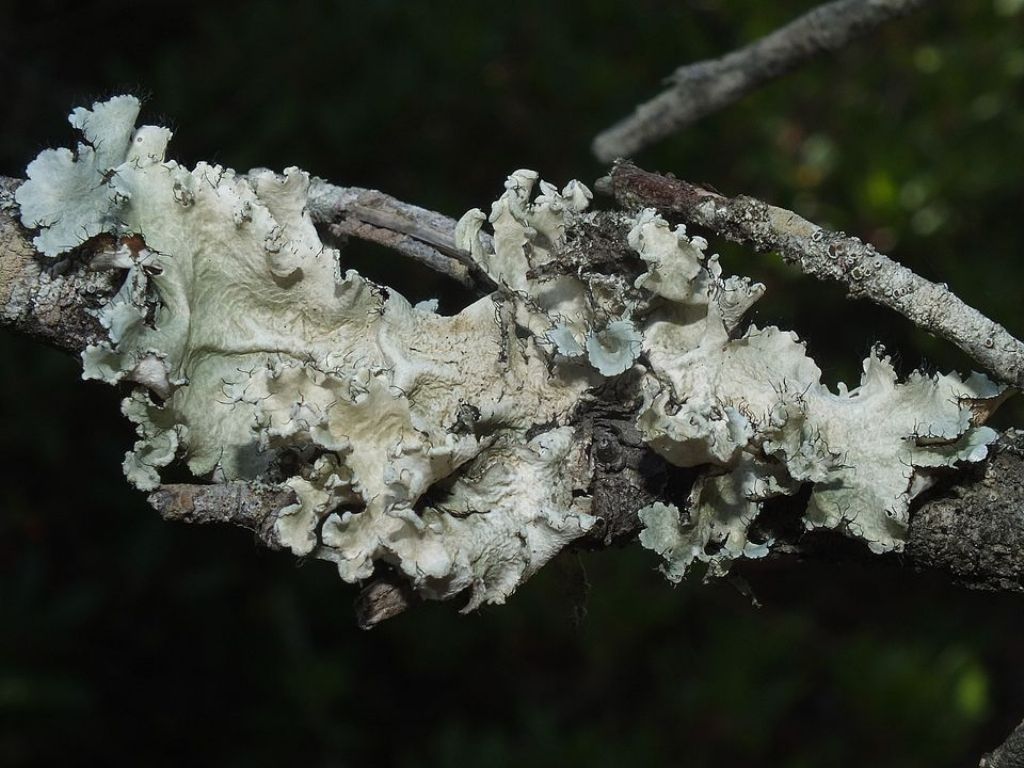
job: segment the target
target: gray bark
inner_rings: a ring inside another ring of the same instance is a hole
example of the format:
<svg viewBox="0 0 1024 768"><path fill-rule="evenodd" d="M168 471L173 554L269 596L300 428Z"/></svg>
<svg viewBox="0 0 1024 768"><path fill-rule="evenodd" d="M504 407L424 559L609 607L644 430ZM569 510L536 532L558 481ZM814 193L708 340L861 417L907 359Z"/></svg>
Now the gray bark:
<svg viewBox="0 0 1024 768"><path fill-rule="evenodd" d="M310 216L336 238L353 237L379 244L394 250L456 281L465 287L487 294L497 286L465 251L456 246L454 240L455 221L447 216L403 202L376 190L340 187L316 179L310 190ZM485 235L484 243L489 247L489 236Z"/></svg>

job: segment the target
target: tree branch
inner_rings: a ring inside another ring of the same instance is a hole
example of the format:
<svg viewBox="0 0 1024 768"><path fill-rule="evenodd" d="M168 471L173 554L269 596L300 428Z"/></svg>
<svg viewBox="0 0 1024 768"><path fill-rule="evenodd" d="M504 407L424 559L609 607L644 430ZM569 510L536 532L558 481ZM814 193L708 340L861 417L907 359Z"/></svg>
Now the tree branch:
<svg viewBox="0 0 1024 768"><path fill-rule="evenodd" d="M15 217L14 193L21 180L0 177L0 324L63 350L75 353L105 337L107 332L89 310L98 306L117 291L119 277L114 271L92 271L76 268L75 259L55 262L38 257L29 236Z"/></svg>
<svg viewBox="0 0 1024 768"><path fill-rule="evenodd" d="M592 143L592 151L602 163L633 155L645 147L736 101L759 86L792 70L820 53L836 51L890 19L905 15L926 4L929 0L836 0L818 7L752 44L717 59L707 60L680 67L668 79L673 85L654 98L638 106L634 113L598 135Z"/></svg>
<svg viewBox="0 0 1024 768"><path fill-rule="evenodd" d="M760 251L775 251L806 274L843 283L852 297L864 297L899 313L923 329L957 345L994 376L1018 388L1024 388L1024 344L1000 325L960 300L945 284L935 284L921 277L854 237L824 229L792 212L746 196L731 198L684 181L648 172L624 161L612 169L611 188L619 203L628 207L652 207Z"/></svg>
<svg viewBox="0 0 1024 768"><path fill-rule="evenodd" d="M309 212L315 223L326 226L335 238L351 236L393 249L481 294L489 293L498 286L473 260L469 253L457 247L454 240L455 220L441 214L404 202L378 191L352 187L340 187L315 179L309 192ZM490 247L489 236L484 238L485 246Z"/></svg>
<svg viewBox="0 0 1024 768"><path fill-rule="evenodd" d="M166 520L197 524L228 523L252 530L263 545L273 549L280 548L273 534L273 528L281 509L296 502L295 494L290 488L283 486L238 482L229 482L220 484L166 484L147 496L148 503Z"/></svg>

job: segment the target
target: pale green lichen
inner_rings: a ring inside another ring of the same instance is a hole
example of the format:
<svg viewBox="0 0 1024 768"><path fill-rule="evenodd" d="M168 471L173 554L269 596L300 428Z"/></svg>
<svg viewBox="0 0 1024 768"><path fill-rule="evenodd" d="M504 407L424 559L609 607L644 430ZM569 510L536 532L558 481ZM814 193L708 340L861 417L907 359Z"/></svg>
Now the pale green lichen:
<svg viewBox="0 0 1024 768"><path fill-rule="evenodd" d="M750 542L748 535L765 499L795 493L803 482L814 483L805 526L837 528L865 542L875 552L898 550L904 545L910 503L932 480L923 470L983 459L996 432L979 424L973 406L996 403L1004 391L979 373L964 381L954 374L929 377L917 373L901 384L888 360L875 351L865 362L861 386L832 393L821 382L821 373L795 334L770 327L736 332L744 313L764 290L743 277L722 279L717 257L704 260L702 242L696 247L680 228L673 232L651 211L639 215L629 241L649 266L637 284L655 291L667 302L650 313L643 340L651 374L643 383L645 400L637 424L648 443L671 463L685 467L708 467L691 492L684 512L662 505L646 508L639 514L646 527L640 541L666 558L666 574L677 581L694 560L708 563L712 573L722 573L735 558L765 555L769 541Z"/></svg>
<svg viewBox="0 0 1024 768"><path fill-rule="evenodd" d="M70 124L82 132L84 141L78 144L75 152L65 148L44 150L27 167L28 182L17 189L15 198L20 208L22 222L28 227L41 229L33 243L46 256L56 256L83 243L92 237L117 227L116 213L126 201L124 192L112 183L114 169L126 162L128 147L140 106L138 100L129 96L120 96L95 105L92 110L77 108L69 117Z"/></svg>
<svg viewBox="0 0 1024 768"><path fill-rule="evenodd" d="M547 339L554 344L557 353L570 358L582 356L586 352L586 348L577 337L572 328L563 323L557 323L546 335Z"/></svg>
<svg viewBox="0 0 1024 768"><path fill-rule="evenodd" d="M544 269L554 261L564 242L567 223L579 221L592 195L583 184L573 180L560 192L549 182L539 181L541 192L534 199L533 190L539 178L535 171L518 170L509 177L505 193L493 206L488 218L477 208L466 213L456 226L456 244L468 251L490 276L517 297L517 322L532 331L551 353L567 358L585 358L592 368L605 377L617 376L630 369L637 360L642 348L642 337L630 316L637 306L629 297L630 284L618 277L567 275ZM490 222L494 233L492 249L484 248L478 236L486 220Z"/></svg>
<svg viewBox="0 0 1024 768"><path fill-rule="evenodd" d="M599 331L593 331L588 335L586 347L589 363L604 376L615 376L623 373L631 367L637 359L641 350L642 336L636 329L630 320L615 320Z"/></svg>
<svg viewBox="0 0 1024 768"><path fill-rule="evenodd" d="M132 130L136 111L124 108L131 100L117 100L75 112L73 121L102 152L86 147L57 167L36 160L19 192L25 224L40 227L40 247L53 256L105 231L141 248L123 248L104 266L127 270L123 289L97 313L110 337L82 354L86 375L112 382L127 379L140 385L124 403L125 414L137 425L139 440L124 462L127 478L144 491L158 486L162 467L182 459L195 476L213 481L277 479L294 489L298 502L280 512L274 531L280 543L298 555L311 554L336 563L344 579L364 580L381 561L404 571L430 597L445 598L468 589L471 605L504 600L520 581L593 525L588 500L560 468L573 430L562 426L589 380L577 367L552 373L540 347L506 332L522 309L516 302L485 297L451 318L437 315L429 303L412 307L404 298L344 269L338 252L322 243L306 210L309 177L299 169L245 175L203 162L190 170L163 158L170 132L153 126ZM496 215L503 234L502 265L539 253L515 219L528 207L535 211L535 228L553 248L565 226L560 220L587 198L577 184L533 209L515 178ZM80 223L69 228L66 215L59 225L43 211L74 211ZM525 275L499 270L495 274L521 286ZM448 490L427 500L424 493L444 480ZM477 416L467 431L462 413L468 405ZM527 439L534 424L553 425Z"/></svg>
<svg viewBox="0 0 1024 768"><path fill-rule="evenodd" d="M814 483L805 525L839 528L880 552L902 547L910 500L928 484L924 469L982 459L995 433L979 425L972 408L999 399L1002 390L983 377L915 376L899 384L887 359L873 352L858 389L831 393L796 335L770 327L741 329L744 314L765 290L745 277L724 277L717 256L706 256L707 243L647 210L626 222L628 242L647 268L639 277L579 268L567 274L557 264L572 227L596 220L586 210L591 192L577 181L559 190L528 169L513 172L489 217L474 208L457 223L455 239L500 289L451 316L439 316L434 301L415 304L345 268L340 253L322 243L307 211L310 178L301 169L245 174L202 162L191 170L164 158L171 132L152 125L134 129L138 101L122 96L71 115L86 140L77 151L47 150L29 166L29 180L17 190L23 223L38 230L39 251L54 257L105 232L120 245L92 267L125 270L124 285L96 314L109 337L83 351L84 377L136 384L122 408L140 437L123 464L129 480L144 491L159 486L162 468L178 460L205 481L278 482L291 488L297 500L278 514L273 535L293 553L332 561L346 581L366 580L382 562L405 575L422 595L438 599L468 593L467 609L504 599L552 556L592 528L588 455L574 437L573 418L587 389L632 370L644 395L636 426L651 448L677 466L703 468L682 509L659 503L641 511L643 544L664 556L669 578L680 579L695 560L721 574L735 558L765 556L772 542L755 528L762 501ZM488 222L493 246L479 236Z"/></svg>

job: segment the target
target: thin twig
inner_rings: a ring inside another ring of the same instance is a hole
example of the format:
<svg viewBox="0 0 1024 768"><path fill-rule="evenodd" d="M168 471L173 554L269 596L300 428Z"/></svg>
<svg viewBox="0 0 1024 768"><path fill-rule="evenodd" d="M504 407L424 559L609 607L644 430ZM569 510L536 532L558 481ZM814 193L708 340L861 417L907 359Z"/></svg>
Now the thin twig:
<svg viewBox="0 0 1024 768"><path fill-rule="evenodd" d="M352 187L340 187L315 179L309 193L309 212L315 223L327 226L333 236L352 236L391 248L483 295L497 289L497 284L473 261L469 253L457 247L454 240L455 220L441 214L403 202L379 191Z"/></svg>
<svg viewBox="0 0 1024 768"><path fill-rule="evenodd" d="M717 59L706 60L681 67L668 78L672 85L654 98L637 107L634 113L598 135L593 141L592 151L602 163L633 155L645 147L702 118L729 105L763 84L792 70L821 52L834 52L888 20L909 13L926 4L930 0L836 0L818 7L754 43Z"/></svg>
<svg viewBox="0 0 1024 768"><path fill-rule="evenodd" d="M776 251L787 261L813 277L843 282L851 296L862 297L897 311L922 329L954 343L997 378L1018 388L1024 388L1024 344L1000 325L959 299L945 284L932 283L884 255L862 240L822 228L790 211L743 195L733 199L690 183L642 170L625 161L612 169L611 187L620 204L629 207L652 207L708 229L722 237L752 246L759 251Z"/></svg>

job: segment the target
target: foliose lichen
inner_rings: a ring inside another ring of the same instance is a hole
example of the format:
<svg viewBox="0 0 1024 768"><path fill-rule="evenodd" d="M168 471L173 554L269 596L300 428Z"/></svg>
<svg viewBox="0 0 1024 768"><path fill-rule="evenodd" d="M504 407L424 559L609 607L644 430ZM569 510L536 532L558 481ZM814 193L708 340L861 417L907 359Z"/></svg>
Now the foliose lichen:
<svg viewBox="0 0 1024 768"><path fill-rule="evenodd" d="M84 377L136 383L122 410L137 427L139 439L123 463L128 480L143 491L158 487L162 468L181 459L196 477L210 481L253 480L279 481L293 488L299 503L281 511L275 530L279 543L294 553L333 561L346 581L366 579L381 561L403 572L422 593L441 599L468 590L470 606L501 601L525 578L593 525L588 498L561 469L572 444L567 418L589 378L579 366L549 373L545 351L511 332L521 305L489 296L449 318L345 269L338 251L322 243L305 208L310 179L300 169L244 175L202 162L191 170L164 158L169 132L149 126L133 129L139 104L132 97L120 97L71 116L87 140L75 156L66 150L48 150L28 167L29 179L17 192L24 224L39 228L37 246L54 257L104 232L123 244L105 266L126 271L122 290L98 312L110 338L83 351ZM487 266L512 282L528 248L523 226L518 251L514 243L523 194L512 189L498 206L504 267ZM533 211L554 249L566 214L585 204L585 194L573 186ZM461 417L466 405L477 415L469 431ZM526 434L537 423L552 425L539 433Z"/></svg>
<svg viewBox="0 0 1024 768"><path fill-rule="evenodd" d="M888 358L877 347L864 362L860 386L850 391L842 383L834 393L821 382L821 373L796 335L773 327L739 329L743 314L763 292L763 287L734 276L723 280L717 258L703 259L703 241L689 240L681 227L669 238L667 223L645 211L629 237L650 268L637 282L657 292L667 303L653 311L644 327L644 346L650 374L644 381L645 401L637 423L649 445L673 465L705 468L682 509L659 503L641 510L642 544L664 556L666 576L678 581L693 561L707 562L711 573L722 573L737 557L764 557L772 541L751 539L751 528L767 498L794 494L804 482L813 484L804 525L840 529L880 554L903 548L911 500L933 482L929 469L982 460L997 433L980 423L1005 392L979 373L964 380L955 374L928 376L917 372L901 384Z"/></svg>
<svg viewBox="0 0 1024 768"><path fill-rule="evenodd" d="M292 488L298 502L280 511L273 532L282 548L334 562L345 581L366 580L382 562L405 575L420 594L439 600L466 593L466 611L484 602L501 602L539 567L594 526L585 452L576 442L573 415L587 390L632 369L644 394L636 426L649 446L676 466L704 468L683 509L661 503L642 510L642 543L665 557L668 576L678 580L696 559L721 572L737 557L763 557L772 543L751 529L764 500L814 483L806 525L839 528L880 552L902 547L910 500L928 484L923 469L982 459L995 433L977 423L977 405L997 399L1002 391L982 376L914 376L902 384L880 351L867 359L859 388L832 393L794 333L742 325L744 313L765 290L745 277L726 277L704 241L671 227L652 210L627 219L628 243L645 269L640 276L556 269L569 229L593 219L588 188L576 181L559 190L525 169L514 172L488 215L473 209L458 222L455 240L501 288L451 316L439 315L435 301L411 305L404 297L345 268L341 254L322 242L306 209L311 179L298 168L244 174L202 162L190 170L164 157L171 132L154 126L134 127L140 104L132 97L117 97L70 116L84 138L77 151L45 150L31 165L17 196L24 225L36 228L39 252L54 258L100 235L120 244L97 268L124 270L123 288L97 312L109 338L83 351L83 377L134 384L122 411L136 425L139 439L123 463L127 478L143 491L158 487L163 467L180 460L202 481L278 482ZM494 231L492 248L479 235L486 223Z"/></svg>

